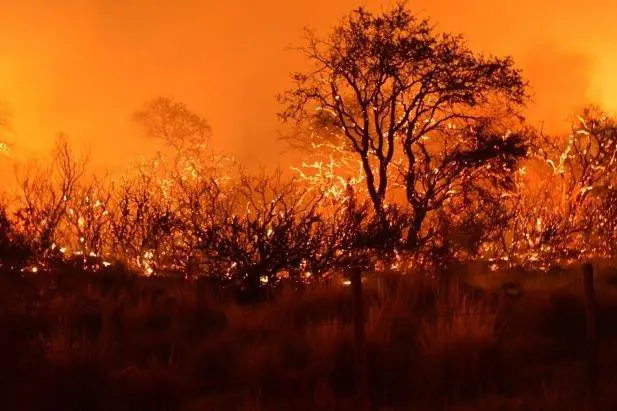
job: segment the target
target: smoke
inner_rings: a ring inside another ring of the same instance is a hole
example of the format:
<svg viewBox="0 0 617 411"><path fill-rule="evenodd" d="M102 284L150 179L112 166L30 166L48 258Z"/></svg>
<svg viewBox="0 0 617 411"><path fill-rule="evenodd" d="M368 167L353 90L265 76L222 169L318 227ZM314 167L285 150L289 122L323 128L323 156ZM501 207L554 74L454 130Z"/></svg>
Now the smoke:
<svg viewBox="0 0 617 411"><path fill-rule="evenodd" d="M591 76L593 72L593 62L589 56L579 53L560 49L553 44L543 44L531 47L519 60L526 76L530 81L532 96L532 101L528 109L528 117L531 122L550 131L558 132L563 130L569 120L576 111L580 111L589 100L589 93L591 85Z"/></svg>
<svg viewBox="0 0 617 411"><path fill-rule="evenodd" d="M131 120L132 113L146 101L159 94L173 96L206 117L214 130L214 145L248 164L284 165L290 157L280 155L285 147L278 139L277 105L273 96L288 85L288 72L301 67L301 58L285 48L300 41L303 26L310 26L323 34L347 11L363 3L376 10L391 5L392 1L368 0L266 0L259 2L244 0L231 2L184 0L130 0L119 2L100 0L25 0L3 3L0 15L0 99L12 108L16 143L23 152L47 154L57 133L63 131L77 144L90 148L93 160L101 166L119 167L149 146ZM559 129L576 108L594 99L601 103L617 102L606 90L617 90L617 81L611 74L616 63L612 59L610 39L617 37L617 28L611 18L617 10L617 3L610 0L588 0L583 7L573 0L522 1L454 0L419 0L408 3L416 12L433 19L439 30L464 33L471 47L485 53L513 55L534 87L534 101L529 110L529 119Z"/></svg>

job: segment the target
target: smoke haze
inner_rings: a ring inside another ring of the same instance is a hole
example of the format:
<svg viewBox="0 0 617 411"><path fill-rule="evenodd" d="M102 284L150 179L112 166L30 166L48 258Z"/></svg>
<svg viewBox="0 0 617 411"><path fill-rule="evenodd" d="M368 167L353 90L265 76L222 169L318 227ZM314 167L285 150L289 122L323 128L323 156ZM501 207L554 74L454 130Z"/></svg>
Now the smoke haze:
<svg viewBox="0 0 617 411"><path fill-rule="evenodd" d="M284 145L278 141L275 94L287 87L290 71L301 68L302 60L286 47L301 42L302 27L308 26L324 34L347 12L356 6L365 5L375 10L390 6L393 2L346 0L265 0L261 1L133 0L118 1L98 0L0 0L0 97L13 111L11 139L22 153L47 153L57 133L63 130L76 145L90 148L94 163L116 168L144 149L144 142L137 127L131 123L131 114L147 100L159 94L172 96L205 116L213 128L215 146L237 156L240 161L254 165L258 163L282 165ZM617 38L617 26L612 18L617 12L617 3L609 0L587 0L584 5L575 0L518 1L454 0L416 0L408 4L414 11L432 19L438 30L463 33L472 48L485 53L512 54L533 86L534 100L527 113L531 121L553 130L564 128L566 118L576 109L589 102L598 103L611 110L617 110L617 56L612 50L611 40Z"/></svg>

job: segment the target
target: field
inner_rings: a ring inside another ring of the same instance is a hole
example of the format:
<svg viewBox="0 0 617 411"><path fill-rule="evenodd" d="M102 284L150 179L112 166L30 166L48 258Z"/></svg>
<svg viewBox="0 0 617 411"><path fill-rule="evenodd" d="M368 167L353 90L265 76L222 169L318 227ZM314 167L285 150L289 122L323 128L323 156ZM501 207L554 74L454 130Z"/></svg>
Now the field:
<svg viewBox="0 0 617 411"><path fill-rule="evenodd" d="M101 274L70 272L34 277L1 276L0 342L1 394L7 410L124 410L353 410L355 383L351 293L340 278L302 290L281 287L267 303L238 305L231 296L195 282L135 277L117 268ZM374 410L550 410L585 409L589 406L584 293L580 268L555 269L546 274L519 271L490 273L477 267L460 267L443 274L440 282L418 273L369 275L364 278L370 395ZM617 358L617 270L596 266L599 409L616 409Z"/></svg>

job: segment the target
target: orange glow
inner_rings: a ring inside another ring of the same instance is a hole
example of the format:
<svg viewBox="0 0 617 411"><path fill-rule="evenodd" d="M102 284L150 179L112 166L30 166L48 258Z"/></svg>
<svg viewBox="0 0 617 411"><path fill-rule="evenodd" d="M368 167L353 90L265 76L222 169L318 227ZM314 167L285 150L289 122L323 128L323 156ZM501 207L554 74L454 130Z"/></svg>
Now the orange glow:
<svg viewBox="0 0 617 411"><path fill-rule="evenodd" d="M288 84L288 73L297 66L298 57L284 48L299 43L303 25L325 32L346 12L361 3L376 8L389 6L394 2L375 0L306 0L286 1L280 0L223 2L186 0L174 2L131 0L121 2L24 0L4 2L0 16L0 101L5 101L12 109L18 150L47 152L57 132L64 130L72 140L92 149L94 163L115 167L123 164L143 147L143 141L130 121L131 113L148 99L160 94L171 95L202 113L212 125L215 145L237 156L241 162L279 164L287 158L280 155L285 146L278 142L275 95ZM463 32L474 48L490 53L514 55L535 89L535 102L529 109L530 119L558 128L573 111L591 100L617 111L617 61L612 49L617 30L612 18L617 12L617 4L610 0L588 0L582 8L580 1L566 0L499 2L483 0L416 0L409 4L415 11L432 18L440 30Z"/></svg>

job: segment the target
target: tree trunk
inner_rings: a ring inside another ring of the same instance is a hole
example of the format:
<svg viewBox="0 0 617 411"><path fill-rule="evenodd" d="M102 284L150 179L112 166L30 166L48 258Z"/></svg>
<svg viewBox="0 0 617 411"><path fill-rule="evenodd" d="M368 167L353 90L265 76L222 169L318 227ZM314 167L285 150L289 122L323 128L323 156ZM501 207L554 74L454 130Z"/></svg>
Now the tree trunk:
<svg viewBox="0 0 617 411"><path fill-rule="evenodd" d="M358 406L355 408L360 411L370 411L370 401L368 389L367 352L365 330L363 295L361 276L361 269L354 267L351 271L351 285L353 296L354 318L355 351L356 359L356 372L357 394Z"/></svg>
<svg viewBox="0 0 617 411"><path fill-rule="evenodd" d="M422 226L422 224L426 216L426 211L423 209L416 209L415 212L414 218L408 230L407 239L407 244L408 250L416 250L420 245L420 233Z"/></svg>
<svg viewBox="0 0 617 411"><path fill-rule="evenodd" d="M596 302L594 286L594 274L592 264L587 263L583 265L584 282L586 299L586 328L587 352L590 404L590 410L598 410L597 375L597 345L595 324L596 322Z"/></svg>

